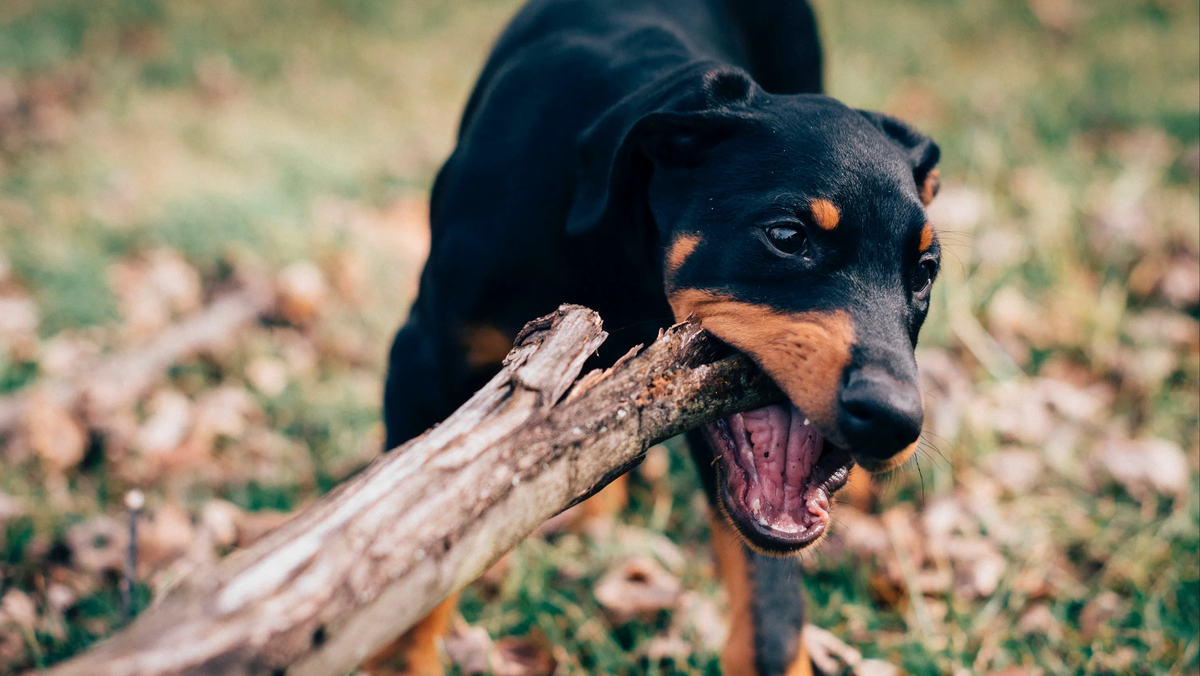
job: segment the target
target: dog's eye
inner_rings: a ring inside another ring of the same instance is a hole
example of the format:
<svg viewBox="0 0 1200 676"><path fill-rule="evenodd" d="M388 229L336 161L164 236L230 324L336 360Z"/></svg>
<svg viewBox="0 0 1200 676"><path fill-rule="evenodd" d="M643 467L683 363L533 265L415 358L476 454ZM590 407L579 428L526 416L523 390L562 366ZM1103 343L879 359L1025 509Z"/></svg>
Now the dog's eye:
<svg viewBox="0 0 1200 676"><path fill-rule="evenodd" d="M913 282L914 296L920 298L928 294L931 288L934 277L935 278L937 270L935 261L931 259L927 259L920 262L916 270Z"/></svg>
<svg viewBox="0 0 1200 676"><path fill-rule="evenodd" d="M766 227L765 233L771 245L780 252L788 255L801 254L806 254L808 247L808 239L804 232L795 228L782 225Z"/></svg>

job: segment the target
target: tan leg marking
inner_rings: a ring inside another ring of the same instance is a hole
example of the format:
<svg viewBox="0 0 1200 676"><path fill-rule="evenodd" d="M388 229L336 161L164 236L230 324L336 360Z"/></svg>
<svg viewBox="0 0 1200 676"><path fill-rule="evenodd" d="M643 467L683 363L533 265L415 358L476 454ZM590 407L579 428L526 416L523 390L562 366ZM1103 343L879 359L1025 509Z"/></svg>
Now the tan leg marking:
<svg viewBox="0 0 1200 676"><path fill-rule="evenodd" d="M695 289L684 289L670 295L669 299L678 322L694 314L705 328L754 359L775 381L798 408L825 430L836 430L837 395L843 371L850 360L850 349L854 342L854 328L849 314L843 311L785 314L764 306L732 300L726 297Z"/></svg>
<svg viewBox="0 0 1200 676"><path fill-rule="evenodd" d="M466 360L468 365L475 368L500 364L512 348L512 337L495 327L487 324L473 324L465 327L462 333L463 344L466 348Z"/></svg>
<svg viewBox="0 0 1200 676"><path fill-rule="evenodd" d="M415 626L389 644L366 659L361 668L372 676L443 676L444 670L439 649L441 640L449 630L449 622L457 608L459 597L456 593L437 606Z"/></svg>
<svg viewBox="0 0 1200 676"><path fill-rule="evenodd" d="M816 224L819 227L827 231L835 229L838 225L840 220L840 210L830 201L822 198L818 198L811 201L809 206L810 212Z"/></svg>
<svg viewBox="0 0 1200 676"><path fill-rule="evenodd" d="M726 676L756 676L755 627L753 612L753 590L743 544L733 528L719 513L710 519L714 549L720 574L728 595L730 610L730 631L721 657L722 673Z"/></svg>
<svg viewBox="0 0 1200 676"><path fill-rule="evenodd" d="M785 676L814 676L811 659L804 640L803 632L802 630L799 640L799 646L796 657L787 670Z"/></svg>

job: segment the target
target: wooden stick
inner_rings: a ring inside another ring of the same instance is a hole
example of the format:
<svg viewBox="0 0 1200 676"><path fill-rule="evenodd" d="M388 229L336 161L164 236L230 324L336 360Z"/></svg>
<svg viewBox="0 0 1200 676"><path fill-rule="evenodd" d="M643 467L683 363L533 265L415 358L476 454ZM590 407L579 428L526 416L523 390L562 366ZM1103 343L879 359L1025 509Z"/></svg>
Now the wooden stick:
<svg viewBox="0 0 1200 676"><path fill-rule="evenodd" d="M449 595L469 583L547 519L598 490L638 461L648 446L728 413L781 400L784 395L742 355L711 363L714 345L694 322L677 325L640 353L631 352L606 372L589 374L568 393L585 361L605 338L598 314L578 306L563 306L555 313L526 325L500 373L442 424L386 455L247 550L240 551L183 582L127 629L88 652L49 671L49 675L282 674L313 676L343 674L408 628Z"/></svg>

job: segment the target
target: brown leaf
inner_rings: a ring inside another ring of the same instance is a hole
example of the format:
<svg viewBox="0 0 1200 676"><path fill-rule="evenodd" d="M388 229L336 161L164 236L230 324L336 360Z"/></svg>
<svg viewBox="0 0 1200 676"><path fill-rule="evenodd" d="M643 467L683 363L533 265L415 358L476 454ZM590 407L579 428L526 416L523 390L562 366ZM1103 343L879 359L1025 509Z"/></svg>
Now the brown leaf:
<svg viewBox="0 0 1200 676"><path fill-rule="evenodd" d="M282 393L289 383L288 365L282 360L270 357L257 357L249 362L246 368L246 379L256 390L269 397L275 397Z"/></svg>
<svg viewBox="0 0 1200 676"><path fill-rule="evenodd" d="M1034 605L1024 612L1018 621L1017 629L1025 636L1041 636L1053 641L1061 640L1063 633L1061 625L1048 606L1042 602Z"/></svg>
<svg viewBox="0 0 1200 676"><path fill-rule="evenodd" d="M45 468L49 471L60 474L74 467L83 459L88 443L88 434L69 412L60 407L45 393L38 392L34 394L23 414L21 423L21 439L41 460Z"/></svg>
<svg viewBox="0 0 1200 676"><path fill-rule="evenodd" d="M97 515L68 529L64 539L71 552L71 559L75 567L79 570L92 575L98 575L107 571L119 572L123 570L128 544L128 525L122 521L107 515Z"/></svg>
<svg viewBox="0 0 1200 676"><path fill-rule="evenodd" d="M488 672L494 650L493 644L487 631L483 627L469 625L460 617L455 618L452 631L444 638L444 648L448 659L466 675L482 674Z"/></svg>
<svg viewBox="0 0 1200 676"><path fill-rule="evenodd" d="M615 624L622 624L637 616L651 615L674 606L679 598L681 590L680 581L652 559L641 555L629 559L621 565L611 570L598 582L594 592L596 599L612 618Z"/></svg>
<svg viewBox="0 0 1200 676"><path fill-rule="evenodd" d="M1100 632L1103 627L1107 625L1122 612L1123 602L1119 595L1111 591L1105 591L1096 596L1085 605L1079 616L1079 631L1088 642L1093 640Z"/></svg>
<svg viewBox="0 0 1200 676"><path fill-rule="evenodd" d="M13 623L28 631L33 631L37 622L38 616L36 605L30 597L19 589L11 588L0 599L0 624Z"/></svg>
<svg viewBox="0 0 1200 676"><path fill-rule="evenodd" d="M207 502L201 510L199 524L202 531L216 547L231 547L237 543L239 534L238 523L243 517L242 510L235 505L225 500L215 499Z"/></svg>
<svg viewBox="0 0 1200 676"><path fill-rule="evenodd" d="M658 663L668 659L679 662L684 662L692 652L691 647L681 636L670 634L660 634L653 637L644 647L643 653L648 661L652 663Z"/></svg>
<svg viewBox="0 0 1200 676"><path fill-rule="evenodd" d="M286 267L278 276L277 287L280 313L288 320L296 324L305 324L316 317L327 296L327 285L324 274L319 267L309 261L298 261Z"/></svg>
<svg viewBox="0 0 1200 676"><path fill-rule="evenodd" d="M550 676L558 665L551 654L551 648L545 639L539 636L527 636L525 637L505 637L495 642L495 650L492 662L492 672L494 676Z"/></svg>
<svg viewBox="0 0 1200 676"><path fill-rule="evenodd" d="M1190 474L1186 457L1177 443L1157 438L1130 440L1115 435L1096 448L1094 459L1099 468L1138 500L1143 500L1155 493L1174 498L1181 498L1187 494Z"/></svg>
<svg viewBox="0 0 1200 676"><path fill-rule="evenodd" d="M138 532L138 559L140 575L147 575L186 555L192 547L196 536L196 531L187 512L177 504L167 503L143 520Z"/></svg>

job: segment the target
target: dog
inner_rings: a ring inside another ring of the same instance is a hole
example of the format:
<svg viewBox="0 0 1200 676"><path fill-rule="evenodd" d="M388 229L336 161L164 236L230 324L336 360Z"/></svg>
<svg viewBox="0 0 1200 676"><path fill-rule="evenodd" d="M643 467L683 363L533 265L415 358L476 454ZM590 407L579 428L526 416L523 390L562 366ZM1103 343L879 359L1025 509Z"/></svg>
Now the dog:
<svg viewBox="0 0 1200 676"><path fill-rule="evenodd" d="M783 390L790 402L738 413L688 434L687 440L714 512L713 541L734 617L722 661L724 674L765 676L812 673L800 639L804 618L796 554L827 534L832 498L855 464L873 473L892 470L913 454L924 419L914 351L940 264L940 242L924 211L938 190L938 145L906 123L883 114L856 110L822 94L822 56L812 9L804 0L534 0L516 15L495 47L465 108L456 148L437 176L431 195L431 250L410 315L393 343L384 397L387 448L394 448L448 416L497 371L522 324L570 301L598 310L611 334L599 361L610 363L636 343L650 343L661 328L692 316L730 348L748 354ZM406 638L409 673L441 673L433 642L453 605L442 607Z"/></svg>

